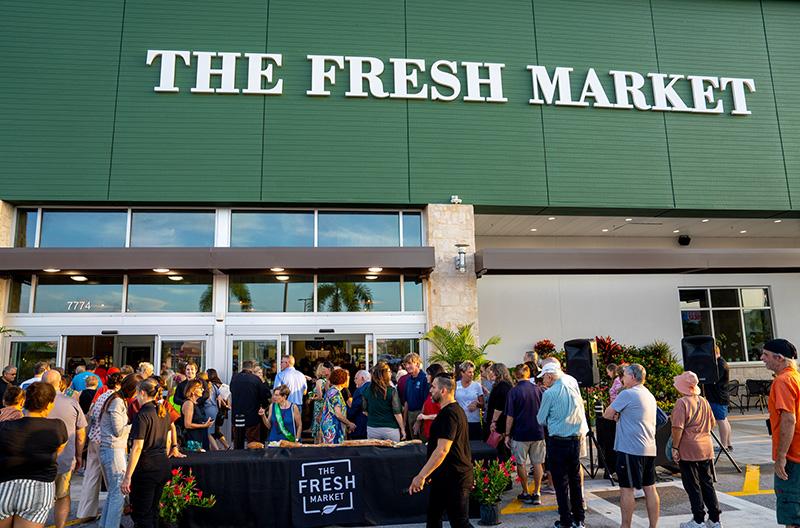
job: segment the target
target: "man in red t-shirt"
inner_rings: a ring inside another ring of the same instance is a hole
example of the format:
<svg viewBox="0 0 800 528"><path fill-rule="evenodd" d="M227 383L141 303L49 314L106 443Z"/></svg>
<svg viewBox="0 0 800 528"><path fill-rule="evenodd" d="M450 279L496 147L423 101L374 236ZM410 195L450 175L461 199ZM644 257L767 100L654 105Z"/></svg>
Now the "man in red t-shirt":
<svg viewBox="0 0 800 528"><path fill-rule="evenodd" d="M774 488L777 499L776 512L778 524L795 527L800 526L800 518L794 501L780 501L782 494L800 494L800 424L797 419L800 409L800 376L796 366L797 351L794 345L784 339L773 339L763 346L761 357L767 368L776 374L770 393L768 404L773 447L773 454L775 476L774 481Z"/></svg>

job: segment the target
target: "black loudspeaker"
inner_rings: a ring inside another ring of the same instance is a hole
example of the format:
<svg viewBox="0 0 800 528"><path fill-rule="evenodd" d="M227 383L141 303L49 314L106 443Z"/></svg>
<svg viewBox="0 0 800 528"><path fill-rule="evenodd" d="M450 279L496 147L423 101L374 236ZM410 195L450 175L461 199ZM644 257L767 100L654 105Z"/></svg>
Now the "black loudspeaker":
<svg viewBox="0 0 800 528"><path fill-rule="evenodd" d="M718 381L719 377L714 347L715 343L713 337L709 336L698 335L683 338L681 342L682 348L684 369L695 373L698 377L700 384L712 383Z"/></svg>
<svg viewBox="0 0 800 528"><path fill-rule="evenodd" d="M576 339L565 342L564 346L566 354L566 373L572 376L577 380L580 387L584 388L593 387L599 383L599 374L597 360L597 349L595 339Z"/></svg>

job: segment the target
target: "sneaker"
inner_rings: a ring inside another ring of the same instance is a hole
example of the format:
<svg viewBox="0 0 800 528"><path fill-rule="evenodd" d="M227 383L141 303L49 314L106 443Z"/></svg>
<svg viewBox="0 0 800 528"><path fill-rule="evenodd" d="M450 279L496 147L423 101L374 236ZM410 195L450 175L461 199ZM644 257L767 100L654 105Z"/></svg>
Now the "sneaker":
<svg viewBox="0 0 800 528"><path fill-rule="evenodd" d="M706 527L709 528L723 528L721 521L713 522L709 519L707 520L706 521Z"/></svg>
<svg viewBox="0 0 800 528"><path fill-rule="evenodd" d="M705 528L705 524L696 523L692 518L692 520L685 522L684 522L680 524L680 528Z"/></svg>
<svg viewBox="0 0 800 528"><path fill-rule="evenodd" d="M727 446L727 450L730 452L732 452L734 449L734 447L732 446Z"/></svg>
<svg viewBox="0 0 800 528"><path fill-rule="evenodd" d="M645 496L643 489L634 489L634 498L644 498Z"/></svg>
<svg viewBox="0 0 800 528"><path fill-rule="evenodd" d="M530 503L532 499L531 495L529 494L521 493L516 497L518 501L522 502L523 503Z"/></svg>
<svg viewBox="0 0 800 528"><path fill-rule="evenodd" d="M541 499L540 494L537 494L535 493L531 495L531 504L536 505L540 505L541 503Z"/></svg>
<svg viewBox="0 0 800 528"><path fill-rule="evenodd" d="M562 528L562 525L560 520L556 520L554 524L554 527L557 528ZM565 528L571 528L572 526L572 524L570 524L570 526Z"/></svg>
<svg viewBox="0 0 800 528"><path fill-rule="evenodd" d="M553 487L548 484L542 484L541 489L542 490L540 490L542 494L555 494L555 491Z"/></svg>

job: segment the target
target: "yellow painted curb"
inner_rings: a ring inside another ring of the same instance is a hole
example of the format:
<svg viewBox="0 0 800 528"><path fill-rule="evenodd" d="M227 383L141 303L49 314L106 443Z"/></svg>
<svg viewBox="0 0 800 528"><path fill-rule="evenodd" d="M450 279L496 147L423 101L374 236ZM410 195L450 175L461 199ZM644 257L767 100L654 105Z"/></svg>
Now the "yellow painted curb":
<svg viewBox="0 0 800 528"><path fill-rule="evenodd" d="M526 513L540 511L550 511L557 510L557 506L536 506L523 503L515 499L500 512L503 514Z"/></svg>
<svg viewBox="0 0 800 528"><path fill-rule="evenodd" d="M773 493L773 490L759 490L760 474L760 467L756 465L747 465L746 470L743 488L741 492L731 492L726 494L733 496L743 496L756 495L769 494Z"/></svg>

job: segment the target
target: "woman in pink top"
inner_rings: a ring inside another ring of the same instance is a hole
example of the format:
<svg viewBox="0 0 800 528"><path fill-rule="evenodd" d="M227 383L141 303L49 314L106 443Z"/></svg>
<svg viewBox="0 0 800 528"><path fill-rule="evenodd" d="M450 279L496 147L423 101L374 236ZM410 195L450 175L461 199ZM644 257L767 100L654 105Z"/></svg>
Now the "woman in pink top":
<svg viewBox="0 0 800 528"><path fill-rule="evenodd" d="M680 524L681 528L706 528L704 504L708 510L709 520L708 528L722 528L720 521L720 509L712 479L713 449L710 433L715 423L710 404L701 397L696 374L687 370L683 374L674 377L674 386L684 396L676 402L671 416L673 445L672 450L673 459L679 463L683 486L689 497L693 519Z"/></svg>
<svg viewBox="0 0 800 528"><path fill-rule="evenodd" d="M607 375L613 380L609 391L610 403L613 403L621 390L623 390L622 378L623 370L622 366L618 366L612 363L607 366Z"/></svg>

